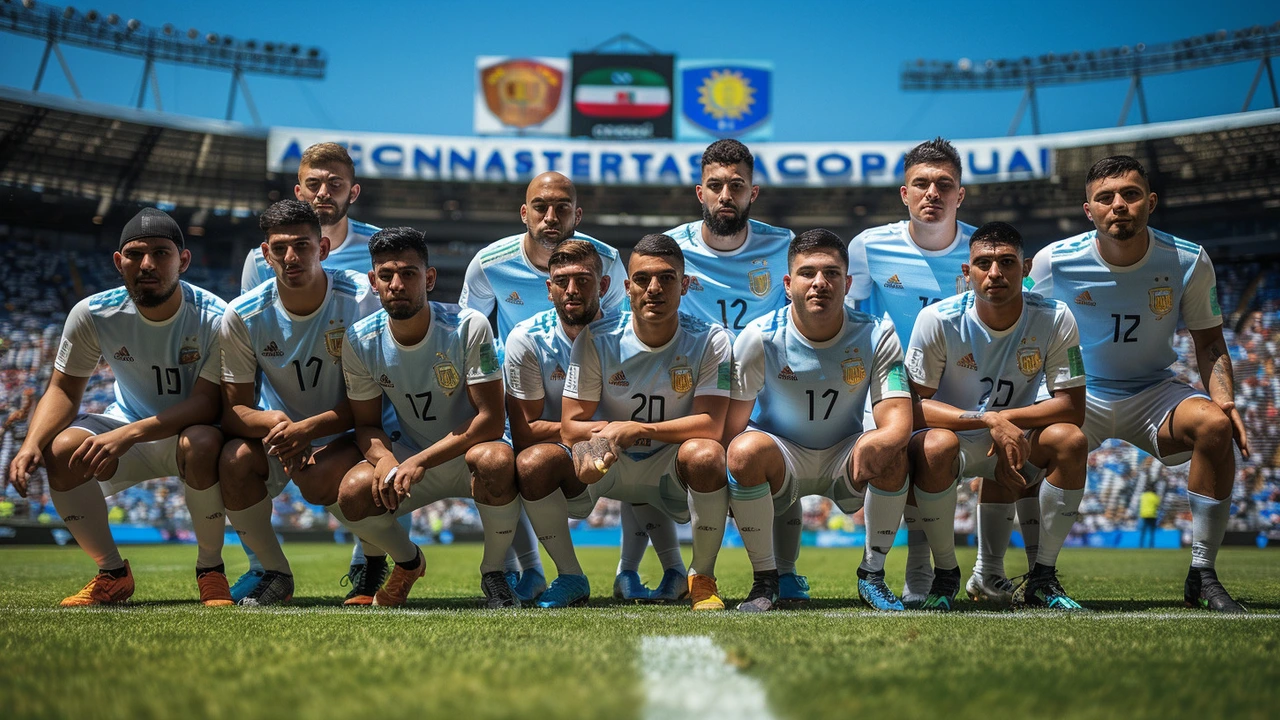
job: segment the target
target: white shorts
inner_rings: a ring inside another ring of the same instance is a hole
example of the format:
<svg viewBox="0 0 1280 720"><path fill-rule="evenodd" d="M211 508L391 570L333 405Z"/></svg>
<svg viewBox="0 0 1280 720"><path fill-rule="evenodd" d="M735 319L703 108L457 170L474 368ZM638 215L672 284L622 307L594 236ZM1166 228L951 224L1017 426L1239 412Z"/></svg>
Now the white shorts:
<svg viewBox="0 0 1280 720"><path fill-rule="evenodd" d="M862 434L855 435L837 445L824 449L806 448L786 439L755 428L746 431L759 433L772 439L783 457L786 470L786 476L782 488L773 496L775 516L780 516L801 498L810 495L818 495L830 498L844 513L853 514L864 505L865 491L859 493L853 489L849 468L854 449Z"/></svg>
<svg viewBox="0 0 1280 720"><path fill-rule="evenodd" d="M99 482L104 496L109 496L150 479L179 476L179 470L176 455L178 443L178 434L161 440L135 444L119 458L116 473L108 480ZM128 421L111 416L99 414L81 414L68 426L86 430L93 435L105 433L127 425Z"/></svg>
<svg viewBox="0 0 1280 720"><path fill-rule="evenodd" d="M978 477L994 479L997 462L997 458L994 454L987 456L993 443L989 429L980 431L956 433L959 443L959 471L956 479ZM1045 470L1026 461L1021 470L1029 486L1041 480ZM1029 430L1024 432L1024 436L1030 436L1033 431Z"/></svg>
<svg viewBox="0 0 1280 720"><path fill-rule="evenodd" d="M422 480L411 488L409 497L398 506L395 513L397 517L408 514L422 507L447 498L472 498L472 474L466 462L465 453L440 465L427 469ZM407 445L393 442L392 450L398 462L403 462L419 451Z"/></svg>
<svg viewBox="0 0 1280 720"><path fill-rule="evenodd" d="M606 497L634 504L649 504L662 511L678 523L690 522L687 492L678 477L677 468L678 444L669 444L650 456L636 461L625 454L615 462L598 482L587 486L587 491L568 501L570 518L583 519L589 516L599 498Z"/></svg>
<svg viewBox="0 0 1280 720"><path fill-rule="evenodd" d="M1205 394L1186 384L1172 379L1167 379L1134 395L1118 399L1104 399L1086 392L1086 416L1083 428L1091 452L1108 439L1116 438L1130 443L1158 459L1166 466L1175 466L1189 461L1193 452L1189 450L1162 456L1158 448L1158 432L1170 415L1184 400L1195 397L1209 398Z"/></svg>

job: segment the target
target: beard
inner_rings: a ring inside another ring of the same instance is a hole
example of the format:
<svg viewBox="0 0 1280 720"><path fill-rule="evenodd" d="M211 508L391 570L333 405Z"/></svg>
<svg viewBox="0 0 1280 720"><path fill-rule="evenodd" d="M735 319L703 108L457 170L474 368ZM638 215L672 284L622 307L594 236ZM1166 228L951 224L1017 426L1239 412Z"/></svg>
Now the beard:
<svg viewBox="0 0 1280 720"><path fill-rule="evenodd" d="M568 326L580 327L591 323L599 312L599 302L589 305L585 305L578 311L571 313L561 307L557 306L556 309L561 322Z"/></svg>
<svg viewBox="0 0 1280 720"><path fill-rule="evenodd" d="M131 284L126 281L126 289L131 298L138 307L156 307L168 301L177 290L179 283L176 278L169 286L155 290L144 290L139 288L136 283L140 276Z"/></svg>
<svg viewBox="0 0 1280 720"><path fill-rule="evenodd" d="M1123 241L1131 239L1139 233L1135 222L1130 222L1129 224L1116 228L1109 234L1116 240Z"/></svg>
<svg viewBox="0 0 1280 720"><path fill-rule="evenodd" d="M330 226L337 223L346 216L350 203L349 202L341 202L334 198L330 198L331 207L316 207L313 200L313 208L316 212L322 226Z"/></svg>
<svg viewBox="0 0 1280 720"><path fill-rule="evenodd" d="M727 237L735 235L743 230L748 224L750 208L750 203L737 212L735 216L730 219L720 217L718 213L712 213L707 205L703 205L703 221L710 229L713 235Z"/></svg>
<svg viewBox="0 0 1280 720"><path fill-rule="evenodd" d="M384 303L384 309L392 320L407 320L412 318L420 312L425 306L425 301L422 297L415 300L409 298L407 305L400 305L390 306Z"/></svg>

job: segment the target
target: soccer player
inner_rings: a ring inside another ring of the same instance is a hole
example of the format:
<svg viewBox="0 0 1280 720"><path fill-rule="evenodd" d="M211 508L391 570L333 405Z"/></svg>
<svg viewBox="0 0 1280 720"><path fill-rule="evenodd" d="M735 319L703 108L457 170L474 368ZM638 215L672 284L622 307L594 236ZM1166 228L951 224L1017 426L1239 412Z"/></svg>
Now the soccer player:
<svg viewBox="0 0 1280 720"><path fill-rule="evenodd" d="M473 497L485 531L480 583L490 608L521 606L503 574L503 564L520 516L512 447L501 440L504 432L504 395L500 368L488 320L477 312L427 301L437 275L430 265L424 234L409 227L379 230L369 242L374 268L372 279L383 309L350 327L343 349L344 372L359 444L365 460L346 473L338 500L347 519L359 522L369 538L389 553L396 565L372 603L381 606L402 606L416 580L425 574L424 556L394 518L438 500L454 497ZM383 396L393 404L402 434L394 444L382 427Z"/></svg>
<svg viewBox="0 0 1280 720"><path fill-rule="evenodd" d="M900 188L900 198L908 211L908 219L865 230L849 243L851 286L846 302L872 314L886 314L892 319L903 348L908 344L915 319L922 308L968 289L961 266L969 261L968 239L975 228L956 219L964 197L961 158L951 143L941 137L917 145L904 156L904 183ZM1003 560L1012 529L1015 497L1009 491L990 483L982 487L978 512L979 562L969 586L977 595L1008 603L1014 587L1003 571ZM910 493L904 518L908 527L908 559L902 599L907 608L919 607L929 593L933 578L928 542L919 528L920 514ZM1038 515L1024 503L1018 505L1025 539L1038 528Z"/></svg>
<svg viewBox="0 0 1280 720"><path fill-rule="evenodd" d="M970 258L962 267L971 290L922 309L915 323L907 353L907 369L927 428L916 433L911 440L912 477L922 527L933 553L935 576L922 609L944 611L953 609L961 578L953 547L957 480L977 476L1018 493L1044 476L1037 493L1043 525L1035 564L1012 598L1016 605L1066 610L1082 609L1062 588L1056 576L1056 559L1077 515L1084 488L1087 455L1083 430L1085 382L1078 329L1067 304L1023 290L1026 266L1021 235L1007 223L993 222L976 229L969 238ZM1042 385L1050 399L1036 403Z"/></svg>
<svg viewBox="0 0 1280 720"><path fill-rule="evenodd" d="M691 279L684 273L684 255L674 240L664 235L645 235L631 252L626 283L631 312L597 321L580 332L575 342L565 380L561 424L562 441L573 448L576 476L588 491L576 492L577 484L562 485L573 517L585 517L600 496L657 507L676 522L693 522L693 559L687 587L694 610L724 609L713 571L723 536L729 506L722 439L728 402L732 342L724 329L678 311Z"/></svg>
<svg viewBox="0 0 1280 720"><path fill-rule="evenodd" d="M197 542L196 576L202 603L211 606L232 605L221 554L226 527L216 460L223 438L214 426L219 414L219 329L225 306L214 294L179 280L192 258L178 225L164 212L146 207L124 226L114 262L125 286L90 296L76 304L68 315L49 385L34 412L27 436L9 466L9 479L24 496L31 473L42 463L47 469L52 502L77 543L98 565L98 574L79 592L61 601L63 607L123 603L133 594L135 585L128 561L122 559L109 528L105 497L152 478L181 476ZM115 402L102 414L77 414L87 382L102 356L115 375Z"/></svg>
<svg viewBox="0 0 1280 720"><path fill-rule="evenodd" d="M313 145L304 150L300 159L297 184L294 189L296 199L312 206L320 220L322 236L329 239L330 251L321 264L325 270L347 270L365 274L372 270L367 248L368 239L379 228L348 218L348 211L360 195L361 187L356 181L354 164L346 148L335 143L326 142ZM367 563L364 543L357 537L347 578L353 586L345 599L366 602L370 596L361 589L366 586L377 587L385 578L385 555L379 548L369 548L369 554L376 558L372 564ZM241 293L245 295L264 282L275 278L275 274L263 252L257 246L247 254L242 272ZM237 601L248 595L264 573L261 563L246 544L245 549L250 561L250 568L232 587L232 593ZM411 517L407 516L402 521L408 527Z"/></svg>
<svg viewBox="0 0 1280 720"><path fill-rule="evenodd" d="M277 277L231 302L222 325L222 365L225 406L223 429L231 436L219 458L223 497L231 523L264 567L264 573L240 605L272 605L290 600L294 586L292 573L271 525L271 501L291 479L307 501L336 510L337 488L345 472L362 458L349 433L353 426L341 375L343 337L348 326L377 308L377 300L364 277L354 271L324 270L321 263L329 248L316 213L306 202L286 200L273 204L260 216L259 225L265 236L262 249ZM255 398L255 383L261 379L261 406Z"/></svg>
<svg viewBox="0 0 1280 720"><path fill-rule="evenodd" d="M1235 404L1233 367L1223 333L1213 264L1200 246L1147 226L1148 218L1158 202L1142 165L1130 156L1112 156L1099 161L1086 174L1084 212L1096 229L1050 245L1037 254L1032 271L1035 292L1067 302L1079 320L1088 384L1085 429L1090 451L1111 437L1130 442L1170 467L1189 461L1188 493L1192 514L1192 561L1183 591L1187 604L1222 612L1245 612L1218 581L1214 563L1228 523L1235 470L1234 442L1244 457L1250 456L1246 430ZM1190 330L1196 363L1208 395L1175 379L1171 366L1177 359L1173 339L1180 324Z"/></svg>
<svg viewBox="0 0 1280 720"><path fill-rule="evenodd" d="M558 244L547 261L550 277L546 284L553 307L517 324L507 339L504 361L509 424L516 451L516 477L525 510L539 539L557 567L558 577L538 599L537 606L552 608L586 604L590 594L589 583L579 564L569 535L566 487L575 497L587 489L576 480L570 449L561 443L562 395L574 341L587 325L603 317L599 298L610 289L611 278L603 275L602 258L592 243L571 238Z"/></svg>
<svg viewBox="0 0 1280 720"><path fill-rule="evenodd" d="M782 307L787 301L782 279L787 271L788 248L794 232L750 219L750 211L761 190L753 181L754 158L749 149L738 140L724 139L708 145L701 158L701 183L694 187L704 218L677 227L665 233L676 240L685 255L687 273L690 277L689 292L683 303L684 312L738 333L752 320ZM795 573L795 560L799 553L802 520L800 503L795 504L775 522L774 540L779 561L781 599L792 603L808 600L807 580ZM721 441L726 447L732 438L728 436Z"/></svg>
<svg viewBox="0 0 1280 720"><path fill-rule="evenodd" d="M907 465L906 448L912 429L912 402L902 364L903 353L891 321L845 307L844 298L849 286L847 250L843 241L831 231L816 229L802 233L790 243L789 273L782 278L791 304L751 322L735 339L733 396L727 426L734 438L727 451L730 504L754 571L753 589L738 610L756 612L770 611L778 601L779 577L773 550L773 521L806 495L826 495L844 512L856 512L863 504L868 483L871 489L866 508L868 542L858 574L859 595L872 607L884 610L901 609L884 580L884 559L888 548L875 541L896 535L905 501ZM869 398L878 428L864 433L862 422Z"/></svg>

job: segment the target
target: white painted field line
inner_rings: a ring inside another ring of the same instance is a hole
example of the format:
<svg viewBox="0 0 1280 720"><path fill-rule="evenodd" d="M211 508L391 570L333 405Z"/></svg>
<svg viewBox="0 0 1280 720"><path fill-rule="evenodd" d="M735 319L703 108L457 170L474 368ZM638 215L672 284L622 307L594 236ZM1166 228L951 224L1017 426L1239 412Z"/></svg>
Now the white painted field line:
<svg viewBox="0 0 1280 720"><path fill-rule="evenodd" d="M741 673L729 663L725 652L706 636L648 636L641 639L640 661L645 683L646 705L644 716L646 720L715 720L722 717L728 720L770 720L774 717L769 711L765 691L757 680Z"/></svg>

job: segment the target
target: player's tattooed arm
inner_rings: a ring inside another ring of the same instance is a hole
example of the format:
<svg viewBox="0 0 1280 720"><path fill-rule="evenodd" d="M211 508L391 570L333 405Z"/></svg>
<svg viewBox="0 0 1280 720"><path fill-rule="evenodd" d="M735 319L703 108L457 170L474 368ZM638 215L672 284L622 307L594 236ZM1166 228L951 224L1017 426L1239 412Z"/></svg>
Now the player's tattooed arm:
<svg viewBox="0 0 1280 720"><path fill-rule="evenodd" d="M1195 349L1197 365L1205 388L1211 398L1232 421L1233 437L1243 456L1249 457L1249 446L1245 424L1234 399L1234 374L1228 347L1222 331L1222 326L1190 331Z"/></svg>

